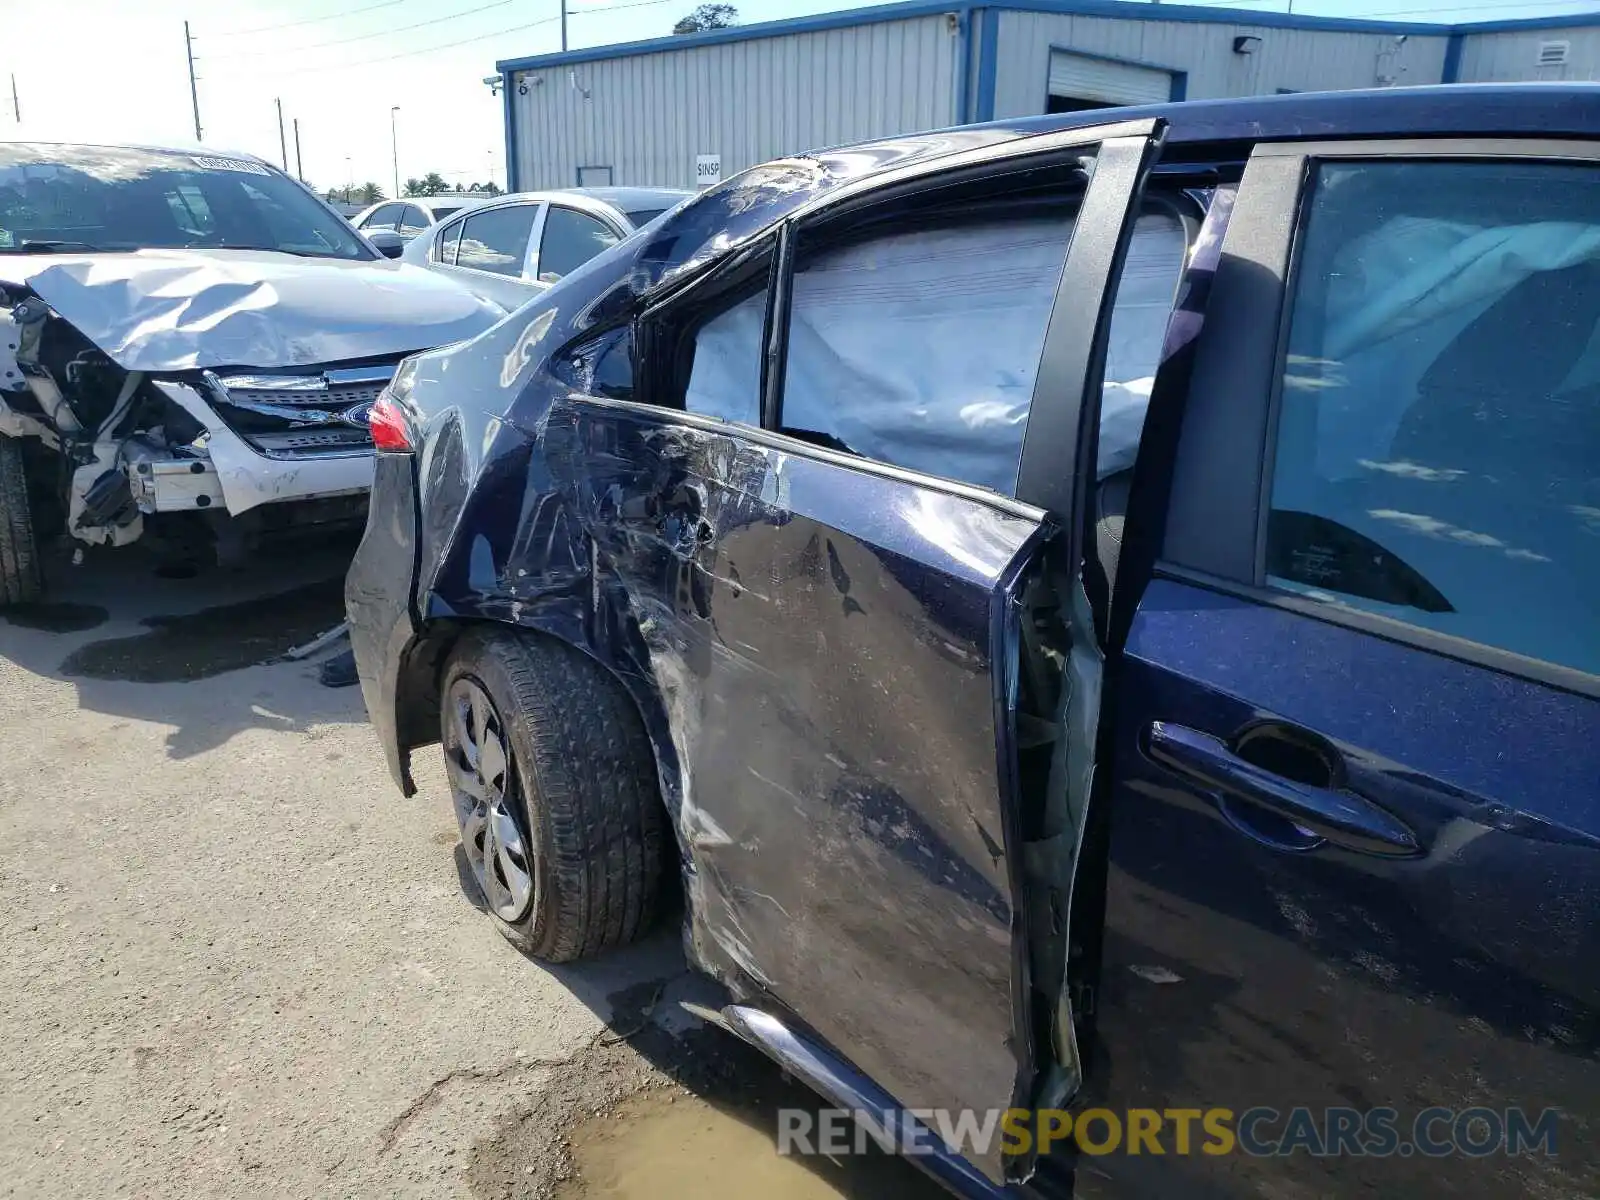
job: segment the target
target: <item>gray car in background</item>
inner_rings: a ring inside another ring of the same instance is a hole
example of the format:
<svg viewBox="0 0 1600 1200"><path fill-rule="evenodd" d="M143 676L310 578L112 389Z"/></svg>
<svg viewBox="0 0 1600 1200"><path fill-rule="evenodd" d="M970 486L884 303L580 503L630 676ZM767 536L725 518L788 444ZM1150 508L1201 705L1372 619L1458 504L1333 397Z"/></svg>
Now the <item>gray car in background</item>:
<svg viewBox="0 0 1600 1200"><path fill-rule="evenodd" d="M478 295L508 308L517 307L590 259L694 194L688 190L636 187L609 187L515 193L448 217L409 242L402 256L404 260L448 275Z"/></svg>

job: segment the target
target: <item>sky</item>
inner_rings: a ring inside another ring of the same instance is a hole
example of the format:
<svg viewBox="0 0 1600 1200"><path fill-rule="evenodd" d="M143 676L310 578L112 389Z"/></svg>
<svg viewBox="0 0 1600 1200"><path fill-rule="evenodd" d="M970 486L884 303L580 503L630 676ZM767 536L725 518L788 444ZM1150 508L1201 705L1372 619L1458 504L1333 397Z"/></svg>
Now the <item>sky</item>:
<svg viewBox="0 0 1600 1200"><path fill-rule="evenodd" d="M281 162L276 101L282 100L289 169L296 165L292 122L298 118L303 177L322 190L371 180L393 193L391 108L400 179L437 171L451 183L505 182L501 105L482 81L498 60L560 50L559 0L234 0L227 4L179 0L0 0L0 140L131 141L162 145L192 145L194 132L184 41L184 20L193 34L203 141ZM1597 10L1595 0L1294 0L1294 12L1336 16L1383 16L1437 22L1541 16ZM568 0L568 46L578 48L663 36L698 0ZM856 0L735 0L744 24L861 6ZM1254 11L1283 11L1292 0L1232 0L1232 5ZM14 73L21 116L13 112L9 84Z"/></svg>

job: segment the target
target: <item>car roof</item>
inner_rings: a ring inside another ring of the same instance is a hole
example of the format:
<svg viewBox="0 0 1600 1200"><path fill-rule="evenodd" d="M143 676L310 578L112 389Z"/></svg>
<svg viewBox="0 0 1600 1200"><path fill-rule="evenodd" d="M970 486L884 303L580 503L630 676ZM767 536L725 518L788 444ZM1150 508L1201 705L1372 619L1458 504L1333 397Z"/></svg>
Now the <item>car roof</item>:
<svg viewBox="0 0 1600 1200"><path fill-rule="evenodd" d="M0 139L0 146L25 146L36 151L46 151L53 147L68 147L76 149L105 150L128 150L158 154L166 154L190 157L198 155L249 161L277 169L275 164L248 152L198 143L178 146L127 142L71 142L58 139Z"/></svg>
<svg viewBox="0 0 1600 1200"><path fill-rule="evenodd" d="M1104 109L991 123L976 128L1008 128L1019 137L1115 121L1159 117L1169 121L1168 144L1219 141L1398 136L1483 136L1540 133L1554 137L1600 135L1600 84L1530 83L1506 85L1460 84L1277 95L1179 102L1117 109Z"/></svg>
<svg viewBox="0 0 1600 1200"><path fill-rule="evenodd" d="M837 188L891 170L1051 132L1157 118L1168 121L1164 162L1182 164L1186 146L1234 147L1241 160L1254 142L1286 140L1530 135L1600 137L1600 84L1524 84L1520 85L1449 85L1249 97L1172 103L1011 119L810 151L757 166L703 192L662 221L656 236L639 250L638 262L651 280L684 279Z"/></svg>
<svg viewBox="0 0 1600 1200"><path fill-rule="evenodd" d="M610 186L562 189L562 193L584 195L610 205L624 212L643 209L670 208L696 192L688 189L638 186Z"/></svg>

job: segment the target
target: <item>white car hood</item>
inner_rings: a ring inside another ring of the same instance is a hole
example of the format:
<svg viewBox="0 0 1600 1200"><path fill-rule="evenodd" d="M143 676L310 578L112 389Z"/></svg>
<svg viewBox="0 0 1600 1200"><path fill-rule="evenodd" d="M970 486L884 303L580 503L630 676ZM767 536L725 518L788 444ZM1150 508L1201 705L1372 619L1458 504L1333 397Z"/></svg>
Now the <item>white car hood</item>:
<svg viewBox="0 0 1600 1200"><path fill-rule="evenodd" d="M155 249L115 254L0 255L0 280L26 285L116 363L127 371L164 372L226 366L266 368L299 367L428 349L476 335L504 315L502 310L434 272L390 260L361 261L306 257L263 251Z"/></svg>

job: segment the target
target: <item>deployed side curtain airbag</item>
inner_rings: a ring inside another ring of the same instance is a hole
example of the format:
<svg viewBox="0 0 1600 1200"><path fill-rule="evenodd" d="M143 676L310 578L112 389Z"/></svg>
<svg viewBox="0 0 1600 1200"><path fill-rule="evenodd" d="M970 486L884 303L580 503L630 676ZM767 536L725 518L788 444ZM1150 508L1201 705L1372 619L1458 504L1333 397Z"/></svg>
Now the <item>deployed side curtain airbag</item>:
<svg viewBox="0 0 1600 1200"><path fill-rule="evenodd" d="M788 432L884 462L1013 494L1045 334L1072 231L1072 218L1064 211L1058 216L1007 219L909 231L829 249L803 260L795 274L782 424ZM1174 215L1148 213L1136 222L1111 321L1101 418L1098 474L1101 478L1132 466L1186 249L1185 227ZM719 314L698 329L685 403L687 410L751 424L758 423L761 337L766 298L764 291Z"/></svg>
<svg viewBox="0 0 1600 1200"><path fill-rule="evenodd" d="M1071 218L1064 211L1059 217L1001 221L915 231L828 250L804 262L794 278L783 422L785 429L829 435L862 456L1008 493L1014 492L1022 440L1048 319L1072 230Z"/></svg>

